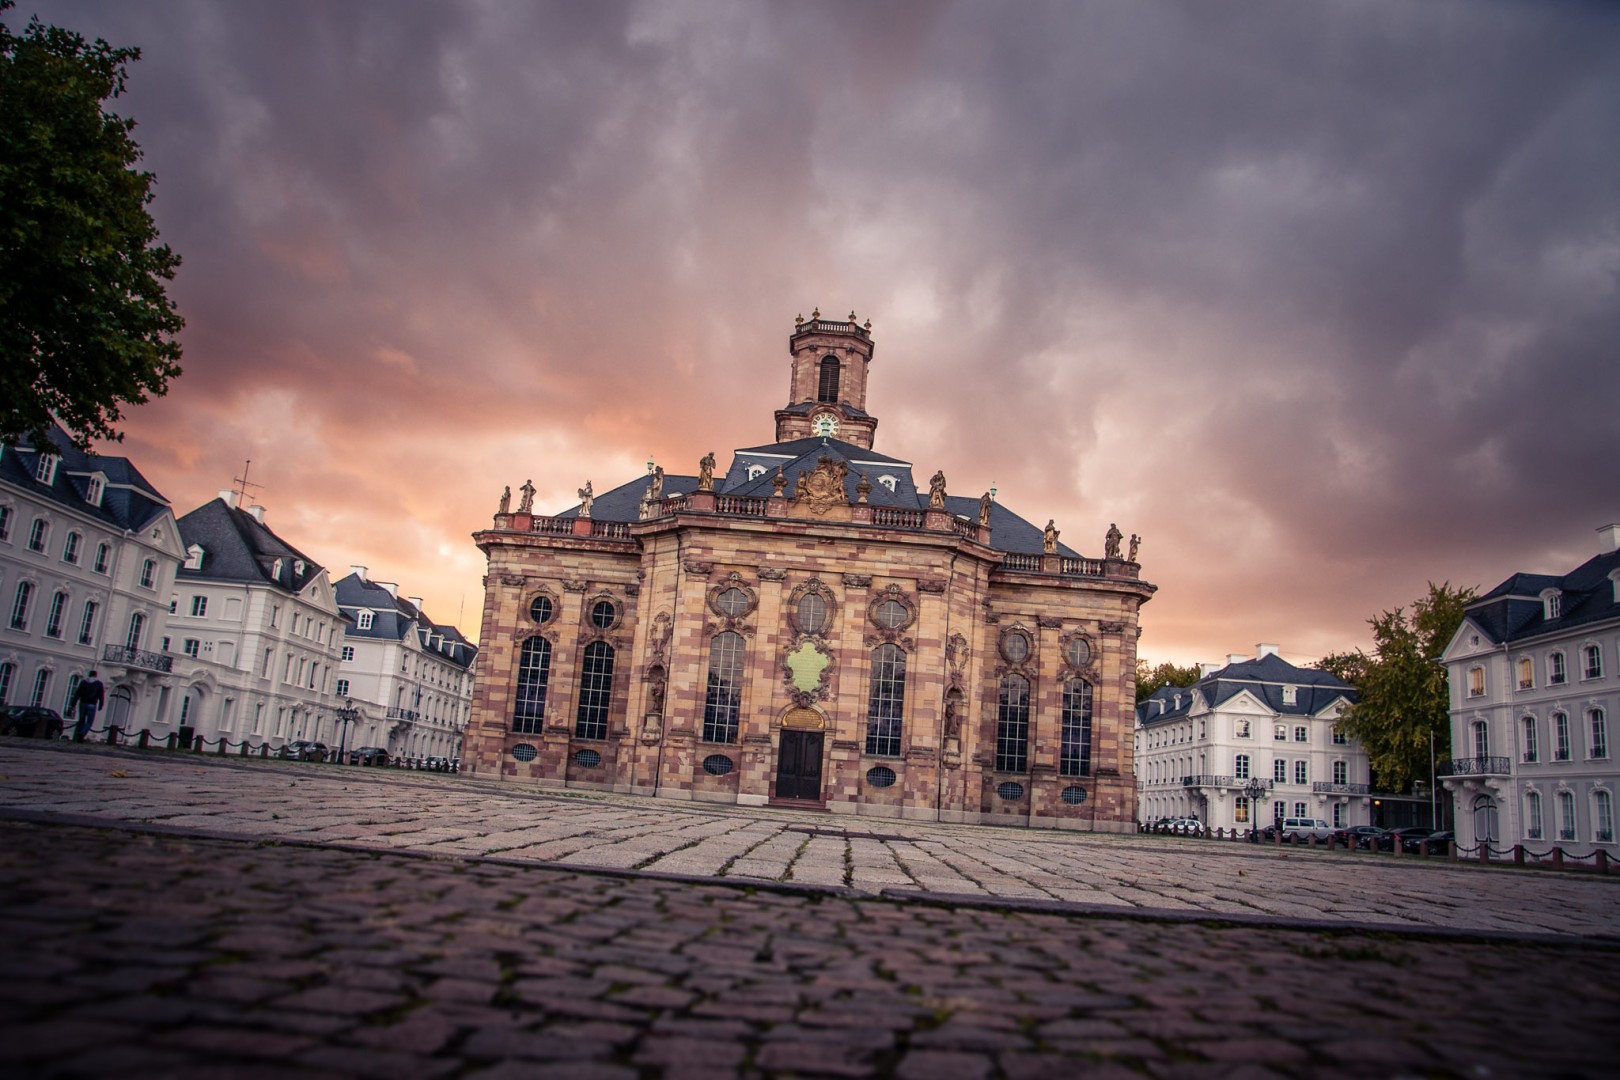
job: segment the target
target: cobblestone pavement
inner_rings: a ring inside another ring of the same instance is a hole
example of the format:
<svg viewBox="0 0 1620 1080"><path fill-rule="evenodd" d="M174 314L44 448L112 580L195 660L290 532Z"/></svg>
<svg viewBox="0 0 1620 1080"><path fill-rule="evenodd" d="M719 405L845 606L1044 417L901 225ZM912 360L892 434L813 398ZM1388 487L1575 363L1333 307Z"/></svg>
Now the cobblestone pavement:
<svg viewBox="0 0 1620 1080"><path fill-rule="evenodd" d="M1366 853L1316 851L1159 836L1113 835L951 825L555 792L457 776L6 739L0 748L0 815L47 814L59 820L135 822L204 834L681 875L841 886L872 894L930 893L1061 902L1081 908L1146 910L1330 922L1620 938L1620 876L1518 870Z"/></svg>

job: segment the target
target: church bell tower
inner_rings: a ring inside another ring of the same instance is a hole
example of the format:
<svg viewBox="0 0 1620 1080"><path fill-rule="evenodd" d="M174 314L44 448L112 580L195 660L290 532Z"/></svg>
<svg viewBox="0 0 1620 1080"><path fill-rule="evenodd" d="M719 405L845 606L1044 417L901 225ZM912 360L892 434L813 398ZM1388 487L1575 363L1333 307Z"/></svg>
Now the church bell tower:
<svg viewBox="0 0 1620 1080"><path fill-rule="evenodd" d="M871 449L877 420L865 411L868 368L874 352L869 319L863 327L852 312L847 322L824 319L817 308L808 320L797 318L789 342L791 365L789 404L776 412L776 442L783 442L810 437L828 437Z"/></svg>

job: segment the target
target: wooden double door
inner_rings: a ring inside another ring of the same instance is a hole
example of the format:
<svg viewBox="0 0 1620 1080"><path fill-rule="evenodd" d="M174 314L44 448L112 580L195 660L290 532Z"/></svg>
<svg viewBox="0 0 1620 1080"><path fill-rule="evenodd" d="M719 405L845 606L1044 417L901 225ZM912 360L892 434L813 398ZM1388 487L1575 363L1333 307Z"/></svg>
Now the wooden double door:
<svg viewBox="0 0 1620 1080"><path fill-rule="evenodd" d="M782 729L781 734L776 779L775 798L790 799L817 801L821 800L824 731Z"/></svg>

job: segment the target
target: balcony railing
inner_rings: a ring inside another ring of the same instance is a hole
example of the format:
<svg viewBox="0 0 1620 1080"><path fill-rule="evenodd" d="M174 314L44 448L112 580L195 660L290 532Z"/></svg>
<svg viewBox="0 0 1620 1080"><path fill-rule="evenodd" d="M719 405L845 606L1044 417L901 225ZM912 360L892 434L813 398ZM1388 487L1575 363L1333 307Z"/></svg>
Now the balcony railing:
<svg viewBox="0 0 1620 1080"><path fill-rule="evenodd" d="M392 720L405 720L414 722L419 719L419 715L418 711L405 709L397 707L388 707L386 714L386 718Z"/></svg>
<svg viewBox="0 0 1620 1080"><path fill-rule="evenodd" d="M1510 759L1504 756L1493 756L1489 757L1455 758L1441 770L1441 775L1452 776L1487 775L1507 775L1510 771Z"/></svg>
<svg viewBox="0 0 1620 1080"><path fill-rule="evenodd" d="M1242 788L1251 781L1246 778L1239 778L1232 775L1208 774L1196 774L1182 777L1181 783L1186 787L1207 787ZM1274 785L1272 780L1261 780L1268 790Z"/></svg>
<svg viewBox="0 0 1620 1080"><path fill-rule="evenodd" d="M123 664L127 667L138 668L150 671L167 673L172 670L173 656L113 645L105 645L102 658L104 662Z"/></svg>
<svg viewBox="0 0 1620 1080"><path fill-rule="evenodd" d="M1314 782L1313 787L1313 794L1337 794L1360 795L1370 794L1370 785L1366 784L1319 782Z"/></svg>

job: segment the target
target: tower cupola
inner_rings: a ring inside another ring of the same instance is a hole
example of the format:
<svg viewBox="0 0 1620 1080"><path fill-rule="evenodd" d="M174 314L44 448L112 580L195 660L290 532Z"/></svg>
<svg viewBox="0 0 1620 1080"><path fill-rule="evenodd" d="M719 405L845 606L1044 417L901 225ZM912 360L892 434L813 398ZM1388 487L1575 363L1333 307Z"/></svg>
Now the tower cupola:
<svg viewBox="0 0 1620 1080"><path fill-rule="evenodd" d="M877 420L865 411L868 368L874 352L870 320L861 325L852 311L847 321L825 319L817 308L809 319L797 318L789 342L791 370L789 404L776 413L777 443L808 437L826 436L871 449Z"/></svg>

